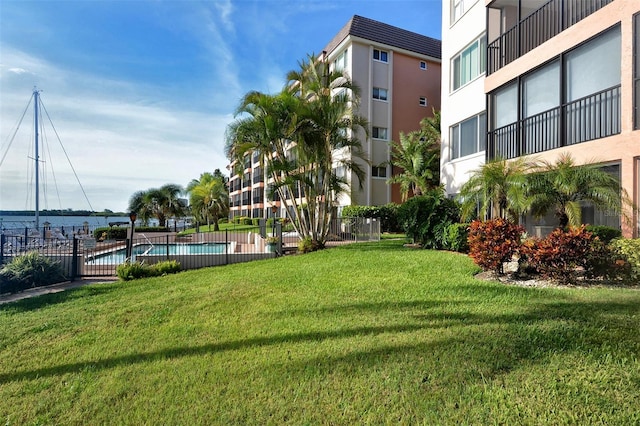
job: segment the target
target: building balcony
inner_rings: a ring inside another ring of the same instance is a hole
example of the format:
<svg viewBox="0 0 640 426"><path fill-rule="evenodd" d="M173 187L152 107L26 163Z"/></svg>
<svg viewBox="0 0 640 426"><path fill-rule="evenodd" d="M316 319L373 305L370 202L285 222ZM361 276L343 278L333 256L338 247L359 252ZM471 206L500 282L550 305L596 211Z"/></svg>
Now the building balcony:
<svg viewBox="0 0 640 426"><path fill-rule="evenodd" d="M493 34L499 34L494 40L489 42L487 46L487 74L493 73L537 47L571 26L607 5L615 0L496 0L488 6L488 32L490 41Z"/></svg>
<svg viewBox="0 0 640 426"><path fill-rule="evenodd" d="M499 128L488 132L488 153L489 159L500 158L509 159L550 150L619 134L621 130L621 110L620 85L607 89Z"/></svg>

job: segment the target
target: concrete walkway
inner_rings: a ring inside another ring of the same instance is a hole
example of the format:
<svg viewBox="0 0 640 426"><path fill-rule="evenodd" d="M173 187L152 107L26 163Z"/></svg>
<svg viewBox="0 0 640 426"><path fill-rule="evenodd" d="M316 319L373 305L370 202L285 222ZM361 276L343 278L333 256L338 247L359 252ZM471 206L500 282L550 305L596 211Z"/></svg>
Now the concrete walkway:
<svg viewBox="0 0 640 426"><path fill-rule="evenodd" d="M93 278L89 279L81 279L71 282L65 282L57 284L29 289L22 292L11 294L6 294L0 295L0 305L28 298L35 297L46 294L58 293L66 290L80 287L91 284L113 282L118 279L115 277L102 277L97 279Z"/></svg>

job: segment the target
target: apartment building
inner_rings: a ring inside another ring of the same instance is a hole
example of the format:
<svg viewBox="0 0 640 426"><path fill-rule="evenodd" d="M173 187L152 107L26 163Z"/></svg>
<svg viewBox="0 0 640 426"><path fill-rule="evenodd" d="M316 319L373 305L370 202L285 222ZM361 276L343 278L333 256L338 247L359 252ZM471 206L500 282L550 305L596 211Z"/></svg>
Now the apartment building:
<svg viewBox="0 0 640 426"><path fill-rule="evenodd" d="M569 153L579 164L596 163L620 178L623 186L637 205L640 198L640 119L637 105L640 92L640 27L640 2L624 0L488 0L443 0L443 17L453 21L447 31L454 31L457 24L471 25L472 20L486 27L485 76L481 78L484 88L486 139L484 156L486 161L498 157L510 159L526 155L553 162L563 153ZM448 194L455 194L468 175L461 164L470 165L472 159L454 159L456 117L445 111L443 115L443 129L448 128L448 140L443 145L443 177ZM630 224L615 214L597 210L585 203L583 211L583 222L620 227L626 236L637 236L639 226L637 213ZM524 223L529 232L535 233L537 228L553 225L553 216L537 220L527 216ZM445 40L444 53L449 62L455 61L455 55ZM443 103L443 110L458 93L451 91ZM448 85L455 84L452 70L444 77L449 80ZM460 130L460 138L469 137ZM446 95L443 83L443 101Z"/></svg>
<svg viewBox="0 0 640 426"><path fill-rule="evenodd" d="M332 69L343 70L361 90L361 99L358 113L367 119L370 125L368 138L363 132L359 135L366 156L372 164L362 164L367 173L361 187L355 175L351 175L345 170L336 170L350 182L351 192L339 199L338 210L347 205L383 205L392 201L400 203L400 189L386 183L392 172L389 165L391 140L398 140L399 133L417 130L421 119L432 114L432 108L440 109L441 70L440 66L441 48L440 41L374 20L354 15L323 49L320 58L329 63ZM267 192L268 183L265 171L259 167L259 158L247 158L243 176L232 176L230 180L231 216L269 217L273 214L281 216L285 207L280 200L269 200Z"/></svg>

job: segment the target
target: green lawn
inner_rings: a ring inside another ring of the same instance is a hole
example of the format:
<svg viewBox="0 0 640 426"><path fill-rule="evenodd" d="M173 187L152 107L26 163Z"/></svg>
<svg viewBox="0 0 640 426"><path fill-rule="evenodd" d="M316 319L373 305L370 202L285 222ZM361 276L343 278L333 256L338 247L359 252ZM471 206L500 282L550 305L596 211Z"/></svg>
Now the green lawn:
<svg viewBox="0 0 640 426"><path fill-rule="evenodd" d="M620 289L531 289L475 280L476 268L468 258L459 254L402 248L403 240L356 244L310 254L188 272L160 278L121 283L101 284L0 306L0 420L9 424L202 424L238 425L470 424L590 424L627 425L640 423L640 291Z"/></svg>
<svg viewBox="0 0 640 426"><path fill-rule="evenodd" d="M233 223L223 222L225 223L219 223L219 228L220 232L224 232L226 230L230 232L246 232L250 230L254 230L258 227L254 225L244 225ZM215 227L213 224L209 225L204 224L199 226L198 232L214 232ZM196 232L195 228L190 228L180 232L179 235L185 235L197 233Z"/></svg>

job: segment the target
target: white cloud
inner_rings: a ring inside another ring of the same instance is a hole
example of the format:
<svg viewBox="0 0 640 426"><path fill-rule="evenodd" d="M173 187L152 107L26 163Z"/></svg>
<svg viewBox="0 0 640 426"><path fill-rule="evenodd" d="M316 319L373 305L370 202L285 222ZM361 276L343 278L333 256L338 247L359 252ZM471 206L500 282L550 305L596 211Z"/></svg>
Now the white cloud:
<svg viewBox="0 0 640 426"><path fill-rule="evenodd" d="M228 115L218 115L197 109L187 110L173 106L170 100L151 97L150 93L160 94L160 88L139 86L123 81L107 80L66 70L3 46L3 59L11 68L23 68L23 64L29 64L42 91L41 98L65 149L94 209L126 210L129 197L136 191L171 183L184 185L204 171L225 170L224 145L223 137L226 126L233 118ZM31 119L26 117L0 170L0 209L23 209L28 195L25 190L26 182L32 179L27 175L28 157L33 156ZM4 153L19 117L25 109L33 86L32 80L16 74L12 77L3 73L1 77L3 94L0 109L0 133L2 144L0 152ZM45 131L41 137L49 148L51 159L44 149L39 156L53 165L62 199L62 208L88 208L55 134L44 116ZM55 188L49 187L49 195L56 200Z"/></svg>

